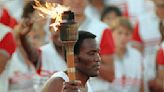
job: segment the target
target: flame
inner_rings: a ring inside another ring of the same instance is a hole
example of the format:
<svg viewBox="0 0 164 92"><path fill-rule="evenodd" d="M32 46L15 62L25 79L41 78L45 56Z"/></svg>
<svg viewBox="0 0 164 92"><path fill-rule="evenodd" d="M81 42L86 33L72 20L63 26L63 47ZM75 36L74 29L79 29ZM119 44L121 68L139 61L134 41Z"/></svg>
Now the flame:
<svg viewBox="0 0 164 92"><path fill-rule="evenodd" d="M64 6L56 3L50 3L46 2L45 5L43 5L37 0L35 0L35 6L33 6L33 7L41 12L39 15L43 17L47 16L46 15L50 16L50 18L54 20L54 23L50 24L50 26L52 26L56 32L58 29L58 27L62 21L62 13L69 10L69 7Z"/></svg>

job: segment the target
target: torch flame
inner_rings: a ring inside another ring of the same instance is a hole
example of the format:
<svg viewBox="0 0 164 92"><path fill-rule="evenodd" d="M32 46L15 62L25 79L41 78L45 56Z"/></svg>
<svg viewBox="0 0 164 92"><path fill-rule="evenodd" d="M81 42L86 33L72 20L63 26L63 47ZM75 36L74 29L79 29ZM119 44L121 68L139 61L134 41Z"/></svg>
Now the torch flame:
<svg viewBox="0 0 164 92"><path fill-rule="evenodd" d="M35 4L34 8L40 11L42 13L38 14L43 17L43 16L47 15L51 17L50 18L55 20L54 23L50 24L50 26L52 26L56 32L58 29L58 27L62 21L62 13L69 10L69 8L65 6L55 3L50 3L46 2L45 5L43 5L37 0L35 0Z"/></svg>

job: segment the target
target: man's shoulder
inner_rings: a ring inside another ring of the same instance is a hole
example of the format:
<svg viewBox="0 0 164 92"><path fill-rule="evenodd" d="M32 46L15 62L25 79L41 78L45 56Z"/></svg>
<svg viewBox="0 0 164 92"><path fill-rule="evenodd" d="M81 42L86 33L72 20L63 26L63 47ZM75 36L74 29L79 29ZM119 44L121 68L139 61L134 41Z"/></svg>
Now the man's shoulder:
<svg viewBox="0 0 164 92"><path fill-rule="evenodd" d="M42 89L42 92L55 92L53 91L57 92L61 92L63 85L64 80L63 79L59 77L54 77L56 78L52 78L48 80L45 84Z"/></svg>
<svg viewBox="0 0 164 92"><path fill-rule="evenodd" d="M69 80L69 79L66 73L62 71L61 71L54 73L51 78L61 78L65 81L68 82Z"/></svg>
<svg viewBox="0 0 164 92"><path fill-rule="evenodd" d="M51 78L47 81L43 87L42 92L54 92L54 90L58 90L62 90L63 84L63 82L67 81L63 78L66 76L68 76L63 72L57 72L53 74ZM61 92L59 91L57 91L57 92ZM55 91L55 92L56 92L56 91Z"/></svg>

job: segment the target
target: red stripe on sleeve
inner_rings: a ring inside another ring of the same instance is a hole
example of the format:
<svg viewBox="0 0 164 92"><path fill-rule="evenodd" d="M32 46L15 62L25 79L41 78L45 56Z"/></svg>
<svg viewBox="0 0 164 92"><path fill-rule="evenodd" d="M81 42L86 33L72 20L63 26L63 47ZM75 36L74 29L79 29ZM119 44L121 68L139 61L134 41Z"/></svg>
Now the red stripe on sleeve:
<svg viewBox="0 0 164 92"><path fill-rule="evenodd" d="M41 75L42 67L42 59L41 55L42 53L41 49L38 50L39 54L39 59L40 57L39 61L39 65L36 71L37 73L37 74Z"/></svg>
<svg viewBox="0 0 164 92"><path fill-rule="evenodd" d="M125 3L125 8L124 6L125 10L123 13L123 16L127 17L131 16L129 14L128 5L129 4Z"/></svg>
<svg viewBox="0 0 164 92"><path fill-rule="evenodd" d="M108 54L113 54L114 52L114 43L112 35L111 30L107 29L105 29L102 36L100 44L100 53L101 55Z"/></svg>
<svg viewBox="0 0 164 92"><path fill-rule="evenodd" d="M139 24L138 22L136 26L135 26L132 38L133 40L139 42L139 43L143 43L143 42L140 36L139 31Z"/></svg>
<svg viewBox="0 0 164 92"><path fill-rule="evenodd" d="M157 54L157 64L160 65L164 65L164 51L161 47Z"/></svg>
<svg viewBox="0 0 164 92"><path fill-rule="evenodd" d="M13 36L11 32L10 32L7 34L6 35L0 42L0 49L4 50L9 53L10 56L15 52L16 48L16 43Z"/></svg>
<svg viewBox="0 0 164 92"><path fill-rule="evenodd" d="M17 23L16 19L11 16L10 15L6 9L3 9L2 16L0 18L0 23L4 24L5 25L11 27L9 28L14 28Z"/></svg>

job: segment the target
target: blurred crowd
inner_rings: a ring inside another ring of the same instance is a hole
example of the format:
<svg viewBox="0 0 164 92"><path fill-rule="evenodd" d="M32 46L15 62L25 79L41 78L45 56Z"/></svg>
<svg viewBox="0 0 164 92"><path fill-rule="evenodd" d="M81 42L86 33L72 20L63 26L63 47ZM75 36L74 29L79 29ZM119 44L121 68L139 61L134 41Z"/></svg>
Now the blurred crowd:
<svg viewBox="0 0 164 92"><path fill-rule="evenodd" d="M70 7L70 10L75 13L75 20L78 24L78 31L86 31L96 35L96 40L99 48L99 52L101 59L98 77L91 77L88 82L92 91L83 91L86 92L164 92L164 19L164 0L39 0L41 4L45 4L45 2L58 3ZM33 8L35 4L34 0L0 0L0 92L41 92L46 82L55 72L67 70L67 65L64 58L65 54L61 40L59 38L59 31L54 31L54 29L49 26L53 21L48 17L41 17L38 11Z"/></svg>

